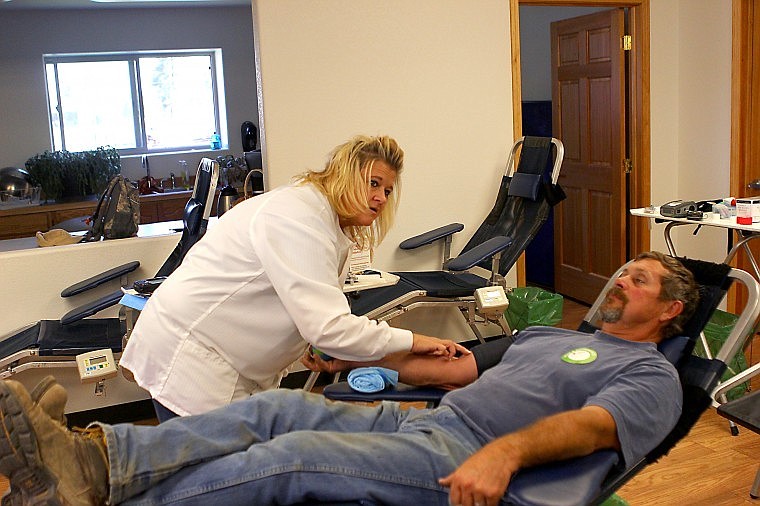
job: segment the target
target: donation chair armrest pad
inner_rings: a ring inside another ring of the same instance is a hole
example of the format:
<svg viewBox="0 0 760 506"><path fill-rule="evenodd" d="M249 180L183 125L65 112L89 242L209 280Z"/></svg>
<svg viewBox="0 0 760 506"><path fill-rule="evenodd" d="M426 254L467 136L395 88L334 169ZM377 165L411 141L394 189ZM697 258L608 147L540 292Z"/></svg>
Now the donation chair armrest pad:
<svg viewBox="0 0 760 506"><path fill-rule="evenodd" d="M463 271L475 266L484 260L494 256L494 255L503 251L509 247L513 242L511 238L507 236L496 236L481 244L461 254L457 257L453 259L448 263L447 268L452 271Z"/></svg>
<svg viewBox="0 0 760 506"><path fill-rule="evenodd" d="M98 286L106 282L120 277L137 269L140 265L140 261L132 261L103 272L94 276L77 283L66 288L60 293L61 297L69 297L83 292L90 289Z"/></svg>
<svg viewBox="0 0 760 506"><path fill-rule="evenodd" d="M119 290L91 302L78 307L68 312L60 318L60 322L65 325L72 323L93 315L102 310L116 305L121 299L123 295L123 291Z"/></svg>
<svg viewBox="0 0 760 506"><path fill-rule="evenodd" d="M618 454L612 450L600 450L586 456L520 470L512 479L506 493L507 504L518 506L539 505L566 506L588 505L600 492L605 479L619 460Z"/></svg>
<svg viewBox="0 0 760 506"><path fill-rule="evenodd" d="M419 387L400 383L393 387L378 392L370 393L364 393L353 390L347 382L343 381L326 386L323 390L323 394L327 399L355 402L371 402L381 400L385 400L403 402L433 402L437 403L447 391L439 388L431 387Z"/></svg>
<svg viewBox="0 0 760 506"><path fill-rule="evenodd" d="M422 234L409 238L400 243L399 248L405 250L417 248L424 245L429 244L437 240L447 237L464 229L464 225L460 223L453 223L448 225L440 227Z"/></svg>

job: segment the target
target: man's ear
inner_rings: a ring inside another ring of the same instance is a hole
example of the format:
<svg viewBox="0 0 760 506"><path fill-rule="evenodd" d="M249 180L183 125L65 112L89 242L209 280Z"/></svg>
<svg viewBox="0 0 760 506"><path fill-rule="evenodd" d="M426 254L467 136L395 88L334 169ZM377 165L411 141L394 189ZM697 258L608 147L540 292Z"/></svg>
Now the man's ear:
<svg viewBox="0 0 760 506"><path fill-rule="evenodd" d="M683 311L684 307L683 301L677 300L667 301L667 307L660 316L660 321L663 322L668 321L674 318L679 315Z"/></svg>

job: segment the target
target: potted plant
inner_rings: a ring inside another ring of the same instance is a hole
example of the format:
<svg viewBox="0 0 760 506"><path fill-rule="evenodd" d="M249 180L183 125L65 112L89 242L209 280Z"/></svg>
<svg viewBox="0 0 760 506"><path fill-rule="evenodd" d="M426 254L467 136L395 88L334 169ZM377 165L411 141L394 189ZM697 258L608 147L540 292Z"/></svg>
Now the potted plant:
<svg viewBox="0 0 760 506"><path fill-rule="evenodd" d="M117 150L111 147L100 147L94 150L78 152L58 151L51 152L47 151L32 157L26 161L25 168L29 172L31 183L35 185L40 185L46 200L55 200L80 199L87 196L100 193L105 189L108 182L116 175L120 173L120 156Z"/></svg>

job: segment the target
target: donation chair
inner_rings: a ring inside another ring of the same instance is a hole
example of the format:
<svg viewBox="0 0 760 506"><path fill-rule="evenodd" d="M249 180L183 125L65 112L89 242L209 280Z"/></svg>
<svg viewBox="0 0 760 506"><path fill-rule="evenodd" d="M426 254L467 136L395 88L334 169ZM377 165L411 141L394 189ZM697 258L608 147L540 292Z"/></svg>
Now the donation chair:
<svg viewBox="0 0 760 506"><path fill-rule="evenodd" d="M659 349L678 369L684 394L682 414L675 427L658 446L639 462L623 464L617 452L612 450L601 450L586 456L520 470L511 481L504 500L507 504L524 506L533 505L575 506L602 503L643 468L663 456L684 437L714 400L714 391L720 387L720 379L729 362L742 346L760 314L760 285L750 274L727 265L680 258L684 265L692 271L700 288L700 302L694 314L684 327L682 335L671 338L659 344ZM739 281L747 288L748 302L719 353L711 359L697 357L691 353L702 331L733 281ZM423 388L419 397L415 395L416 388L404 385L372 394L363 394L352 390L345 381L325 387L323 394L329 399L368 402L376 400L423 401L434 406L446 392L440 389ZM596 330L597 314L606 294L628 264L613 274L579 327L579 331L592 332Z"/></svg>
<svg viewBox="0 0 760 506"><path fill-rule="evenodd" d="M116 354L122 351L126 325L122 318L117 317L88 319L88 317L119 303L123 295L123 290L119 289L96 300L82 305L64 314L60 320L43 320L26 326L0 338L0 379L5 379L28 369L46 367L72 367L72 357L85 352L109 348ZM202 236L206 230L215 192L219 169L217 162L203 158L198 169L193 193L184 209L182 235L177 245L158 272L156 276L166 276L178 267L187 252ZM116 279L126 281L126 275L139 267L139 261L131 261L65 288L61 293L61 297L72 297Z"/></svg>
<svg viewBox="0 0 760 506"><path fill-rule="evenodd" d="M352 313L382 321L387 321L415 308L450 306L458 308L479 341L485 342L477 326L478 318L498 324L507 336L511 331L501 312L496 316L479 311L474 295L475 290L491 285L501 285L506 289L504 277L546 221L553 206L565 198L557 183L565 150L561 142L555 138L521 137L512 147L493 208L480 226L472 236L458 257L450 258L452 235L464 229L463 224L453 223L403 241L400 245L400 249L411 250L443 240L443 270L426 272L394 272L400 279L396 285L366 290L352 297ZM477 266L490 270L490 278L486 279L467 270Z"/></svg>

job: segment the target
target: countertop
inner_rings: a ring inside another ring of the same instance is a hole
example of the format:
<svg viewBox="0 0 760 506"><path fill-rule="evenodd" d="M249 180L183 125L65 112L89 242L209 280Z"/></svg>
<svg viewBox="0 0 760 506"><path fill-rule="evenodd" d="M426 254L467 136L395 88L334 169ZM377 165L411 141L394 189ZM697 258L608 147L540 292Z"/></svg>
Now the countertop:
<svg viewBox="0 0 760 506"><path fill-rule="evenodd" d="M137 238L153 237L174 234L181 232L183 225L181 220L145 224L139 225ZM11 239L0 241L0 253L4 252L38 248L36 237L25 237L27 238ZM74 244L65 246L57 246L54 248L70 248L79 246L81 244ZM83 235L85 232L78 232L71 235Z"/></svg>

